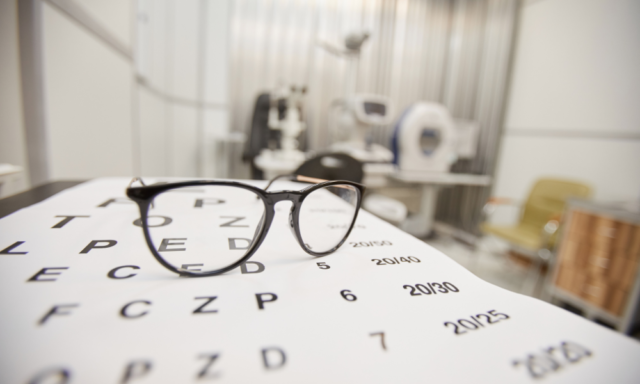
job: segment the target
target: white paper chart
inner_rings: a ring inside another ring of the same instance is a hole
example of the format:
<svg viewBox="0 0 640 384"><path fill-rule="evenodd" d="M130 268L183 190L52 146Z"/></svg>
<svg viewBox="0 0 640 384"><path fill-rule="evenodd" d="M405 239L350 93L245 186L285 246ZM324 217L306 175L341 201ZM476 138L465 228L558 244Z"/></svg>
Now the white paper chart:
<svg viewBox="0 0 640 384"><path fill-rule="evenodd" d="M123 195L129 179L102 178L74 187L0 220L0 347L0 383L122 383L253 382L276 383L374 382L445 383L471 382L514 383L519 382L640 383L640 343L547 303L507 291L484 282L433 248L362 210L347 242L336 253L317 259L304 252L288 229L288 202L279 203L268 236L249 264L221 276L201 278L183 278L165 269L150 254L138 224L138 207ZM273 189L303 189L303 184L279 183Z"/></svg>

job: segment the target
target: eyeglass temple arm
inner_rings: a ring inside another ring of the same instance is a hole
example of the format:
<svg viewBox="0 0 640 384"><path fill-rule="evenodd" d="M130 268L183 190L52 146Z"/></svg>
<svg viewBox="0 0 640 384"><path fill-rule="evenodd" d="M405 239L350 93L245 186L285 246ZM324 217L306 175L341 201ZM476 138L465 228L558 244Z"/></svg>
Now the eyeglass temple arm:
<svg viewBox="0 0 640 384"><path fill-rule="evenodd" d="M136 181L139 182L143 186L147 186L144 182L141 177L134 177L130 182L128 186L128 188L131 188Z"/></svg>
<svg viewBox="0 0 640 384"><path fill-rule="evenodd" d="M329 181L323 179L315 178L299 175L288 174L286 175L278 175L271 179L263 190L267 191L268 189L273 183L274 182L279 179L286 178L291 181L297 181L311 183L319 183Z"/></svg>
<svg viewBox="0 0 640 384"><path fill-rule="evenodd" d="M316 184L329 181L329 180L322 179L316 178L300 175L291 175L293 180L296 181L311 183ZM332 187L344 189L349 189L350 187L343 185L335 185Z"/></svg>

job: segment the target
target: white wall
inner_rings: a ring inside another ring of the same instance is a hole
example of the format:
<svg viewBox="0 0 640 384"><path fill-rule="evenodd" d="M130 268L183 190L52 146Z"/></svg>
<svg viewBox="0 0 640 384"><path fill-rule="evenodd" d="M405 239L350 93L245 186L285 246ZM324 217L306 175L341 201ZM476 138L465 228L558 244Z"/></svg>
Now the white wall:
<svg viewBox="0 0 640 384"><path fill-rule="evenodd" d="M156 176L215 177L214 137L228 131L227 102L229 1L169 0L141 0L137 2L126 0L75 0L77 6L108 31L111 36L133 52L133 60L129 60L116 52L55 7L44 4L43 18L45 61L45 80L47 121L51 139L51 166L53 179L80 179L107 176L151 175ZM141 77L148 86L137 84L135 76ZM201 103L207 106L204 110L200 108ZM206 28L200 29L202 20Z"/></svg>
<svg viewBox="0 0 640 384"><path fill-rule="evenodd" d="M216 177L215 139L228 133L228 77L229 1L207 1L189 0L175 1L141 0L138 4L138 17L144 21L138 24L138 32L136 61L139 74L155 93L144 87L138 87L138 111L139 127L142 146L141 175L156 175Z"/></svg>
<svg viewBox="0 0 640 384"><path fill-rule="evenodd" d="M78 5L93 18L109 31L112 36L127 46L131 46L132 34L132 12L134 12L134 7L135 1L129 0L75 0Z"/></svg>
<svg viewBox="0 0 640 384"><path fill-rule="evenodd" d="M8 163L23 167L24 172L11 178L0 190L0 197L20 192L29 186L28 177L28 170L23 123L21 86L20 81L18 31L16 2L11 0L0 0L0 163Z"/></svg>
<svg viewBox="0 0 640 384"><path fill-rule="evenodd" d="M43 29L45 96L47 119L51 145L51 178L56 179L83 179L102 176L128 176L133 174L132 96L133 74L131 63L104 44L58 10L44 3L43 16ZM129 8L121 7L121 13L114 16L130 20L131 13ZM114 36L123 35L117 29L110 28ZM112 23L104 23L108 28Z"/></svg>
<svg viewBox="0 0 640 384"><path fill-rule="evenodd" d="M640 81L640 2L632 0L539 0L523 2L508 103L493 195L523 200L536 179L547 176L564 178L586 182L593 186L596 200L636 200L640 198ZM497 216L498 221L509 218Z"/></svg>

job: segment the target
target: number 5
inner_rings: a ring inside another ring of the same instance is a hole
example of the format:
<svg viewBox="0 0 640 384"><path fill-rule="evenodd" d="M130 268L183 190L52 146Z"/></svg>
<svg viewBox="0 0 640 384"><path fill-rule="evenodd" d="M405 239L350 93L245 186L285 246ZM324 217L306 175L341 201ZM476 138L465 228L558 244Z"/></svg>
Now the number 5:
<svg viewBox="0 0 640 384"><path fill-rule="evenodd" d="M496 313L495 314L496 310L491 310L487 312L496 318L498 315L504 316L503 319L509 319L509 316L505 314L501 313Z"/></svg>
<svg viewBox="0 0 640 384"><path fill-rule="evenodd" d="M320 269L330 269L330 266L328 265L324 262L318 262L317 265L318 265Z"/></svg>

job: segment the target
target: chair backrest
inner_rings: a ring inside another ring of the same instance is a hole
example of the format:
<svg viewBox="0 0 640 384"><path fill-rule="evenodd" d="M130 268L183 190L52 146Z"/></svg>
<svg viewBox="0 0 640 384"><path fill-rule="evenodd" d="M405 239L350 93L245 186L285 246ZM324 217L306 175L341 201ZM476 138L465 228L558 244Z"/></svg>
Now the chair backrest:
<svg viewBox="0 0 640 384"><path fill-rule="evenodd" d="M362 163L354 158L348 155L340 153L326 153L314 157L304 162L294 173L300 175L328 180L346 180L360 183L364 176Z"/></svg>
<svg viewBox="0 0 640 384"><path fill-rule="evenodd" d="M572 197L583 198L588 198L591 194L591 188L587 185L580 183L557 179L541 179L536 182L531 191L525 204L521 220L521 224L537 228L541 228L555 215L560 215L564 209L565 204L567 199Z"/></svg>

